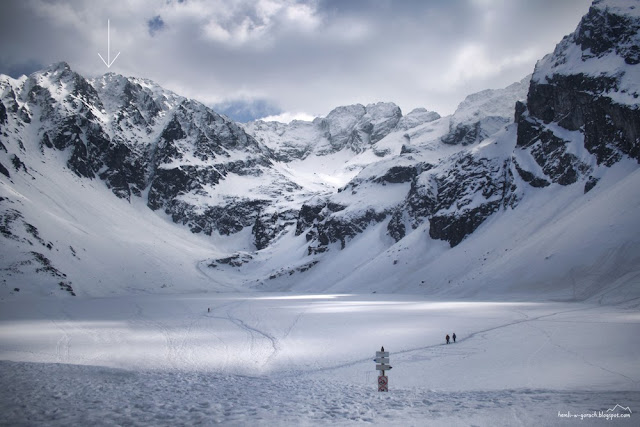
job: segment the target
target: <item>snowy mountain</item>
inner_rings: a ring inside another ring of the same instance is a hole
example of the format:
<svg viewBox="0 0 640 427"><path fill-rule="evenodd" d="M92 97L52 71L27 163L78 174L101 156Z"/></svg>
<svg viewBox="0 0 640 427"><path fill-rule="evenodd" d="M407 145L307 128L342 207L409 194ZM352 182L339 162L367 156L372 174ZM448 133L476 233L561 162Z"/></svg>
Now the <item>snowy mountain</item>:
<svg viewBox="0 0 640 427"><path fill-rule="evenodd" d="M536 65L533 75L502 89L487 90L468 96L450 117L419 108L405 115L395 103L341 106L312 121L235 123L200 103L167 91L149 80L112 74L87 80L62 62L18 80L0 76L0 209L2 296L130 293L257 289L264 290L412 292L455 295L530 294L567 299L640 297L639 148L640 15L636 7L621 0L596 1L573 33Z"/></svg>

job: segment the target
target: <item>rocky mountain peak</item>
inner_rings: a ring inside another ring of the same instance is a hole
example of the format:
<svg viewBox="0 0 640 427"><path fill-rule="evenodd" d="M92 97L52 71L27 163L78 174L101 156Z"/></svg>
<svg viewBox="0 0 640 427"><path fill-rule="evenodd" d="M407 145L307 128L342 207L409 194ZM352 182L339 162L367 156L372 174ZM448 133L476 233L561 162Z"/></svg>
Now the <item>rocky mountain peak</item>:
<svg viewBox="0 0 640 427"><path fill-rule="evenodd" d="M2 206L20 207L20 198L41 197L38 186L43 179L62 178L78 188L106 186L120 199L142 203L195 233L211 234L213 243L221 242L220 258L198 263L201 273L227 278L251 276L251 285L285 289L300 276L329 271L345 249L356 261L351 264L364 266L379 255L394 264L416 258L419 263L436 253L446 257L448 247L459 246L458 255L473 246L475 230L486 237L494 228L507 233L536 214L515 212L526 198L527 209L536 210L535 199L545 202L558 196L563 209L574 204L583 189L595 197L633 167L629 158L640 161L640 111L637 97L640 65L633 57L638 44L638 15L634 4L620 0L597 1L573 34L563 38L553 53L540 60L533 75L502 89L490 89L467 96L451 116L443 117L426 109L416 109L405 115L394 103L355 104L335 108L325 117L287 124L257 121L240 126L198 102L175 94L147 80L109 73L88 81L61 62L23 79L0 78L0 177L3 181ZM510 226L497 226L502 210L512 221ZM5 210L5 224L23 214ZM523 235L509 244L515 246L529 236ZM33 253L26 239L20 249ZM625 164L607 175L622 160ZM542 212L555 222L554 214Z"/></svg>
<svg viewBox="0 0 640 427"><path fill-rule="evenodd" d="M477 143L513 121L513 109L516 102L525 99L529 84L530 75L519 81L501 89L488 89L467 96L458 106L455 112L449 119L449 132L441 139L445 144L454 145L460 144L464 146Z"/></svg>
<svg viewBox="0 0 640 427"><path fill-rule="evenodd" d="M622 57L627 64L632 65L640 63L640 40L638 32L640 28L640 22L637 18L637 11L638 5L632 2L610 1L595 1L588 13L581 21L574 35L576 44L581 47L584 57L594 56L600 58L609 53L614 53Z"/></svg>
<svg viewBox="0 0 640 427"><path fill-rule="evenodd" d="M431 122L441 118L440 114L436 112L427 110L426 108L420 107L414 109L406 115L402 116L397 125L398 129L407 130L423 124Z"/></svg>
<svg viewBox="0 0 640 427"><path fill-rule="evenodd" d="M575 31L560 42L553 52L537 63L530 85L526 104L519 104L516 111L518 126L517 146L521 148L519 162L532 165L541 172L528 171L519 163L518 172L530 185L545 186L552 182L568 185L584 179L586 192L597 183L603 167L609 167L629 155L640 162L640 111L638 107L639 96L640 66L637 56L640 51L640 12L637 2L621 0L602 0L594 3Z"/></svg>

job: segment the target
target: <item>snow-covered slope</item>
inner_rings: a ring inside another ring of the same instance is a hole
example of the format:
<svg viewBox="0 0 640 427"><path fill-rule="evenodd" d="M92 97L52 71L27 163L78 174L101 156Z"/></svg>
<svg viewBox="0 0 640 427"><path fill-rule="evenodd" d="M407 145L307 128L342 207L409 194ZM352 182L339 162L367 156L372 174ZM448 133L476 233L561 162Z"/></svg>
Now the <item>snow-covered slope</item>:
<svg viewBox="0 0 640 427"><path fill-rule="evenodd" d="M376 426L494 426L635 425L639 405L638 364L640 320L632 304L605 307L590 303L441 301L417 296L387 295L312 295L308 294L253 294L141 295L109 298L37 299L0 302L0 404L3 425L126 425L147 426L204 425L299 426L303 425ZM374 356L383 344L393 369L387 372L389 393L378 393ZM444 335L456 331L457 343L445 344ZM567 419L569 413L586 419Z"/></svg>
<svg viewBox="0 0 640 427"><path fill-rule="evenodd" d="M640 19L633 3L614 0L595 2L574 33L562 39L553 53L540 60L532 76L502 89L487 90L468 96L450 117L419 108L405 115L394 103L342 106L311 122L297 121L287 124L259 121L240 126L197 102L172 93L147 80L110 74L88 81L63 62L18 80L0 76L0 203L2 295L51 294L69 295L168 289L173 291L243 289L321 291L384 291L470 295L535 294L543 297L583 299L605 295L612 300L639 296L638 276L640 228L637 201L640 122L637 45Z"/></svg>

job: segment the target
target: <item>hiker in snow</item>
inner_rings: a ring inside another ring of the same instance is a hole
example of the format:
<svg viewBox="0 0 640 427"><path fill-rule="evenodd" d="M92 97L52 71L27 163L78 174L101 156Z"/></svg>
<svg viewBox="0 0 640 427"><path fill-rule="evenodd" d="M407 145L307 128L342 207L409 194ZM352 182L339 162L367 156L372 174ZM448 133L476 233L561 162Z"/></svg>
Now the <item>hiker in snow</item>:
<svg viewBox="0 0 640 427"><path fill-rule="evenodd" d="M208 313L210 313L210 308L208 308Z"/></svg>
<svg viewBox="0 0 640 427"><path fill-rule="evenodd" d="M456 341L456 336L455 331L452 336L454 344Z"/></svg>
<svg viewBox="0 0 640 427"><path fill-rule="evenodd" d="M447 333L446 338L446 344L449 344L450 338L450 337Z"/></svg>

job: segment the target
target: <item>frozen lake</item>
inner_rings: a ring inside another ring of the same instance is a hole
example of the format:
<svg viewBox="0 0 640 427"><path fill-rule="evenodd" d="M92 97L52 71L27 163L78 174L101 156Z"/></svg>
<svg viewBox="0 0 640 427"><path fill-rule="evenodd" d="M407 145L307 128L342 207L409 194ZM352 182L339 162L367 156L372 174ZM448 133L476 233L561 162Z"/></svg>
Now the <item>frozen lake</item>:
<svg viewBox="0 0 640 427"><path fill-rule="evenodd" d="M585 425L599 425L611 416L616 425L636 425L640 403L640 313L635 305L603 306L585 303L477 301L453 302L430 300L420 296L382 295L205 294L174 296L144 295L114 298L35 300L0 303L0 331L1 425L131 424L136 425L214 424L249 425L349 424L436 425L572 425L579 417ZM382 345L390 352L389 393L378 393L374 357ZM456 332L458 342L446 345L443 336Z"/></svg>

